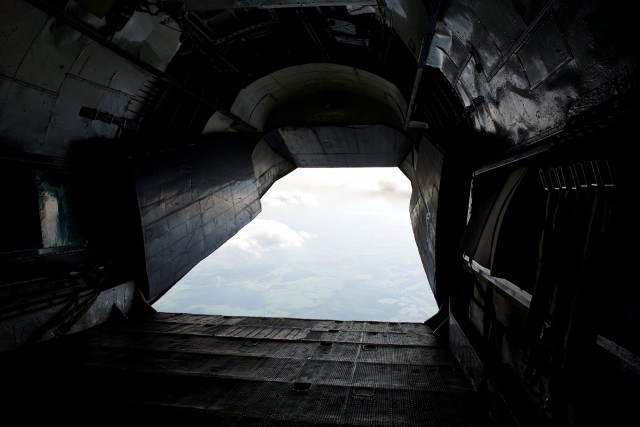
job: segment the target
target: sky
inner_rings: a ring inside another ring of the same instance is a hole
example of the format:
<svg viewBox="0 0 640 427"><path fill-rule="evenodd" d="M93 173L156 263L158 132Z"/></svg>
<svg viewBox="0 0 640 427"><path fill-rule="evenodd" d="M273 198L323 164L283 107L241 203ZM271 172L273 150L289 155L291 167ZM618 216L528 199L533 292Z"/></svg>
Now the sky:
<svg viewBox="0 0 640 427"><path fill-rule="evenodd" d="M410 222L409 209L411 183L398 168L298 168L274 184L261 199L262 210L255 219L208 257L204 259L153 305L157 311L166 312L244 316L289 317L294 318L402 322L422 322L436 313L437 307L419 256Z"/></svg>

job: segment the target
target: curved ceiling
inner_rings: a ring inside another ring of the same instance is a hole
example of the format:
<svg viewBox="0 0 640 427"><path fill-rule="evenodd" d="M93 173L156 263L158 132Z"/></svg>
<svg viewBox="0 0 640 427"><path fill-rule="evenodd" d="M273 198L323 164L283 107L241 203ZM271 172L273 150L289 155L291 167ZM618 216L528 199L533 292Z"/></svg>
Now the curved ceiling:
<svg viewBox="0 0 640 427"><path fill-rule="evenodd" d="M339 64L327 63L311 63L284 68L256 80L240 91L231 108L231 113L261 131L265 131L271 114L289 105L294 105L288 113L295 117L294 112L306 107L316 111L311 111L305 116L298 115L298 122L332 123L361 122L377 123L382 120L400 127L404 122L407 110L407 104L399 89L392 83L373 73L357 68ZM203 133L221 132L233 130L233 122L226 116L215 112L205 127ZM308 102L320 104L316 107L308 106ZM296 105L295 101L303 101Z"/></svg>

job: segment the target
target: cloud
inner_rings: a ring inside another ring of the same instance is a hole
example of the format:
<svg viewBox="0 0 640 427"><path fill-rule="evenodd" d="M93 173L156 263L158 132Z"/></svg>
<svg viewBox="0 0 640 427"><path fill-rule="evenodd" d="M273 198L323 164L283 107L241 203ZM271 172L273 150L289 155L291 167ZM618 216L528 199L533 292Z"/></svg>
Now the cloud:
<svg viewBox="0 0 640 427"><path fill-rule="evenodd" d="M408 202L412 190L410 182L403 176L397 175L376 179L371 181L368 186L361 189L363 196L368 197L380 197L391 204L396 204L400 202Z"/></svg>
<svg viewBox="0 0 640 427"><path fill-rule="evenodd" d="M402 195L403 197L407 197L410 195L411 189L410 185L404 185L396 179L391 179L387 178L385 179L381 179L377 181L375 191L381 194L388 195Z"/></svg>
<svg viewBox="0 0 640 427"><path fill-rule="evenodd" d="M272 220L255 219L240 232L227 242L227 245L234 246L260 257L263 250L271 248L294 248L301 247L307 239L314 237L314 236L303 231L295 231L285 224Z"/></svg>
<svg viewBox="0 0 640 427"><path fill-rule="evenodd" d="M381 197L390 203L396 203L401 199L409 199L411 191L411 184L408 178L397 168L299 168L286 177L287 189L271 189L263 199L263 203L273 190L273 206L277 203L298 204L308 203L309 201L318 203L313 194L318 194L322 201L344 199L353 200L374 197ZM273 186L279 185L284 188L284 184L277 183Z"/></svg>
<svg viewBox="0 0 640 427"><path fill-rule="evenodd" d="M410 304L412 305L404 306L400 311L400 316L406 318L410 318L424 320L428 317L416 304Z"/></svg>
<svg viewBox="0 0 640 427"><path fill-rule="evenodd" d="M273 206L280 207L293 205L312 206L317 206L319 203L317 197L311 193L303 191L290 191L273 189L268 192L265 195L261 200L262 204L266 206Z"/></svg>

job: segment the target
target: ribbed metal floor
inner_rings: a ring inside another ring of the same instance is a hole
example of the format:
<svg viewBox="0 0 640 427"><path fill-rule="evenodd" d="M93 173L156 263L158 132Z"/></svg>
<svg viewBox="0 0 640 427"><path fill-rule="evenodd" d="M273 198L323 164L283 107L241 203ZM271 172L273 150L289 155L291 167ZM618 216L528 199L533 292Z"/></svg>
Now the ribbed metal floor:
<svg viewBox="0 0 640 427"><path fill-rule="evenodd" d="M210 316L158 313L142 320L111 323L36 348L10 360L2 360L7 375L15 381L7 383L12 395L6 408L15 410L23 422L40 416L68 424L169 425L208 425L305 426L309 425L380 426L492 426L484 408L446 346L423 324Z"/></svg>

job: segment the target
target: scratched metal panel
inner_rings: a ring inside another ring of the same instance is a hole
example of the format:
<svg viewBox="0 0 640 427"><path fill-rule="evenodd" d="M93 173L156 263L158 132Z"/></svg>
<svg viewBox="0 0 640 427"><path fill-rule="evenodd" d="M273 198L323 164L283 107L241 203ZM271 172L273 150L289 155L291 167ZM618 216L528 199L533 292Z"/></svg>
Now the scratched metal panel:
<svg viewBox="0 0 640 427"><path fill-rule="evenodd" d="M188 351L196 353L210 354L237 355L241 355L248 354L245 341L239 340L227 341L223 338L176 335L163 334L151 335L146 336L138 346L151 349L162 349L176 351Z"/></svg>
<svg viewBox="0 0 640 427"><path fill-rule="evenodd" d="M394 322L365 322L363 330L366 332L400 332L402 327L400 323Z"/></svg>
<svg viewBox="0 0 640 427"><path fill-rule="evenodd" d="M165 323L160 325L156 328L156 332L172 334L179 333L188 333L192 325L185 323Z"/></svg>
<svg viewBox="0 0 640 427"><path fill-rule="evenodd" d="M360 345L351 343L339 343L328 341L323 341L318 343L311 357L315 360L328 360L342 362L356 360L360 351Z"/></svg>
<svg viewBox="0 0 640 427"><path fill-rule="evenodd" d="M199 315L195 315L186 313L173 313L159 312L154 316L153 321L149 321L148 323L159 322L172 322L197 323L218 324L227 320L222 316L216 315L212 315L204 317Z"/></svg>
<svg viewBox="0 0 640 427"><path fill-rule="evenodd" d="M230 136L224 138L233 140L234 144L223 145L221 140L147 157L137 165L136 178L136 188L140 207L147 265L149 286L146 297L152 300L166 291L200 261L220 246L257 215L260 210L258 187L255 181L251 153L247 139L252 140L254 136L236 138Z"/></svg>
<svg viewBox="0 0 640 427"><path fill-rule="evenodd" d="M110 359L109 363L109 367L113 369L128 370L151 373L160 373L168 371L177 374L200 374L209 364L211 359L210 355L175 352L168 357L166 354L161 356L154 352L150 352L142 350L122 352L120 357Z"/></svg>
<svg viewBox="0 0 640 427"><path fill-rule="evenodd" d="M277 412L273 413L273 418L276 424L283 425L301 426L318 424L319 425L344 425L342 416L348 397L349 387L318 384L312 384L308 390L302 391L298 391L291 389L281 397L279 406Z"/></svg>
<svg viewBox="0 0 640 427"><path fill-rule="evenodd" d="M303 339L308 336L309 331L305 329L285 327L273 327L251 326L245 326L235 325L217 331L215 335L223 337L250 338L258 339L261 338L269 338L283 340L294 340Z"/></svg>
<svg viewBox="0 0 640 427"><path fill-rule="evenodd" d="M103 420L137 420L160 425L318 425L325 424L351 426L364 425L394 426L399 425L489 425L486 412L450 353L443 353L444 349L391 346L400 351L438 352L439 357L426 356L409 364L396 352L362 351L357 344L332 343L329 347L316 342L262 340L255 345L247 345L252 341L233 337L217 338L191 336L166 328L175 326L196 327L214 323L205 315L170 315L159 313L139 321L135 320L104 325L74 334L63 346L35 350L40 361L38 367L49 374L35 377L31 387L41 391L38 381L55 383L57 393L46 397L54 404L71 399L89 412L102 414ZM35 369L31 363L13 360L10 364L20 379L24 369ZM249 318L227 318L238 327L259 329L260 319L252 318L253 325L240 325ZM291 323L309 330L320 322L292 318ZM75 382L54 381L50 376L81 378L81 387ZM349 322L354 329L362 331L367 327L366 322ZM367 353L376 353L379 358L374 363L363 360ZM31 395L30 404L40 404L38 395ZM414 329L429 332L426 326L419 324ZM290 319L279 319L278 324L286 326ZM13 387L12 378L4 376L8 386ZM438 358L445 359L439 364L431 363ZM49 413L50 420L57 419L56 414ZM156 326L158 330L148 329L149 324ZM330 353L319 354L328 348Z"/></svg>
<svg viewBox="0 0 640 427"><path fill-rule="evenodd" d="M267 190L271 187L273 183L295 169L294 165L275 152L263 138L257 145L252 154L252 159L254 167L256 182L258 186L260 196L264 195Z"/></svg>
<svg viewBox="0 0 640 427"><path fill-rule="evenodd" d="M328 326L328 330L354 331L358 331L362 330L362 322L352 321L346 321L337 320L333 321L329 321Z"/></svg>
<svg viewBox="0 0 640 427"><path fill-rule="evenodd" d="M199 315L184 313L175 314L177 313L172 313L167 316L166 320L172 322L186 323L197 324L205 324L209 325L222 323L221 322L225 320L220 316L203 317Z"/></svg>
<svg viewBox="0 0 640 427"><path fill-rule="evenodd" d="M460 70L458 83L457 83L456 88L457 92L465 106L468 106L472 104L472 100L478 97L486 88L486 78L484 74L477 71L477 67L480 62L474 58L471 57L464 68Z"/></svg>
<svg viewBox="0 0 640 427"><path fill-rule="evenodd" d="M381 363L387 361L392 361L397 364L430 366L431 365L450 365L454 363L450 358L449 350L446 348L428 348L408 346L377 346L376 351L362 351L357 359L361 362L376 363Z"/></svg>
<svg viewBox="0 0 640 427"><path fill-rule="evenodd" d="M103 137L112 138L116 136L119 128L115 125L80 117L79 112L82 107L89 107L104 111L117 117L124 116L130 97L126 94L96 85L90 81L76 79L68 75L60 89L60 94L56 100L55 109L56 113L52 118L49 132L53 134L49 139L52 143L60 139L66 142L69 138L78 140ZM66 152L63 147L56 150L59 155ZM53 151L55 147L51 147L48 151Z"/></svg>
<svg viewBox="0 0 640 427"><path fill-rule="evenodd" d="M269 353L272 357L296 359L303 363L305 360L313 355L317 349L318 343L313 342L295 341L276 341L269 343ZM277 340L277 338L273 339Z"/></svg>
<svg viewBox="0 0 640 427"><path fill-rule="evenodd" d="M528 1L512 1L513 6L525 24L530 25L536 18L542 9L549 4L549 0L530 0Z"/></svg>
<svg viewBox="0 0 640 427"><path fill-rule="evenodd" d="M193 375L212 376L217 375L220 367L225 366L233 360L236 356L227 355L200 353L190 352L186 353L170 351L165 352L154 350L152 355L150 352L145 359L147 364L142 366L142 369L153 370L160 372L174 372Z"/></svg>
<svg viewBox="0 0 640 427"><path fill-rule="evenodd" d="M194 335L211 336L217 336L217 332L223 327L206 324L182 324L184 325L180 328L180 332L184 334Z"/></svg>
<svg viewBox="0 0 640 427"><path fill-rule="evenodd" d="M529 36L525 42L516 53L524 68L531 87L535 87L543 81L552 73L558 70L572 59L572 56L564 36L560 31L558 24L552 13L548 13L542 21Z"/></svg>
<svg viewBox="0 0 640 427"><path fill-rule="evenodd" d="M459 1L453 1L448 3L446 12L443 17L443 22L451 31L465 45L470 52L471 48L475 54L478 55L485 71L489 72L499 65L503 57L499 49L496 41L484 26L482 22L473 12L466 1L461 0Z"/></svg>
<svg viewBox="0 0 640 427"><path fill-rule="evenodd" d="M307 383L331 385L350 385L354 369L356 365L356 361L308 360L307 360L295 380L296 382Z"/></svg>
<svg viewBox="0 0 640 427"><path fill-rule="evenodd" d="M363 334L362 342L368 344L397 344L401 345L410 343L415 345L418 340L414 337L408 334L400 333L387 333L367 332ZM420 343L422 346L423 344L421 341Z"/></svg>
<svg viewBox="0 0 640 427"><path fill-rule="evenodd" d="M33 41L47 21L49 17L38 9L23 1L19 0L4 0L0 9L0 74L10 77L14 77L16 72L22 63L24 57Z"/></svg>
<svg viewBox="0 0 640 427"><path fill-rule="evenodd" d="M324 332L322 331L311 331L307 333L304 338L306 340L312 341L316 341L321 340L324 334Z"/></svg>
<svg viewBox="0 0 640 427"><path fill-rule="evenodd" d="M283 327L272 337L275 339L283 339L290 340L303 339L307 336L308 332L306 329Z"/></svg>
<svg viewBox="0 0 640 427"><path fill-rule="evenodd" d="M84 48L87 40L82 40L81 34L53 18L49 18L29 47L15 74L15 78L45 89L57 92L70 69Z"/></svg>
<svg viewBox="0 0 640 427"><path fill-rule="evenodd" d="M14 146L24 151L38 153L47 140L47 131L51 120L54 114L54 109L58 94L11 80L1 79L0 84L4 87L8 87L3 107L0 111L0 132L4 143ZM5 104L9 108L4 108Z"/></svg>
<svg viewBox="0 0 640 427"><path fill-rule="evenodd" d="M57 93L29 83L0 79L0 86L9 86L5 102L11 107L2 110L0 117L0 128L7 142L16 141L25 151L62 157L67 155L69 141L87 139L97 137L114 137L118 130L118 126L79 117L79 112L82 107L93 107L120 116L124 115L130 98L128 95L107 88L103 88L88 81L75 79L67 75Z"/></svg>
<svg viewBox="0 0 640 427"><path fill-rule="evenodd" d="M229 388L225 394L219 398L210 400L206 408L212 408L219 409L229 414L230 418L236 420L240 424L251 425L259 422L259 420L264 420L265 416L269 417L276 412L279 403L279 399L273 397L280 396L288 392L289 387L287 383L267 383L255 381L256 382L246 382L233 384L233 387ZM234 425L232 421L229 425Z"/></svg>
<svg viewBox="0 0 640 427"><path fill-rule="evenodd" d="M109 329L96 329L94 333L87 337L86 344L96 348L106 349L110 348L116 350L120 348L143 348L144 344L142 338L149 339L153 335L146 335L142 333L131 333L125 330L120 331L121 333L114 333Z"/></svg>
<svg viewBox="0 0 640 427"><path fill-rule="evenodd" d="M233 324L252 326L263 326L261 327L270 326L282 326L289 327L294 326L285 319L281 318L273 317L275 318L263 317L247 317L236 323Z"/></svg>
<svg viewBox="0 0 640 427"><path fill-rule="evenodd" d="M275 135L269 136L268 140L274 149L297 166L316 167L327 167L386 166L391 167L399 165L410 149L410 141L403 135L397 131L387 126L361 126L339 127L329 126L319 127L288 127L279 129L279 138Z"/></svg>
<svg viewBox="0 0 640 427"><path fill-rule="evenodd" d="M424 138L421 143L410 204L410 214L418 251L434 295L439 303L444 302L438 299L437 285L435 276L436 266L436 246L435 235L439 192L442 167L444 154L440 148Z"/></svg>
<svg viewBox="0 0 640 427"><path fill-rule="evenodd" d="M482 24L502 53L509 50L526 30L527 26L518 12L512 0L485 0L481 2L468 2L469 7Z"/></svg>
<svg viewBox="0 0 640 427"><path fill-rule="evenodd" d="M96 108L118 117L128 114L126 108L132 96L149 77L148 73L141 71L76 31L23 2L8 2L0 14L0 19L12 24L2 25L0 54L1 80L3 86L11 82L11 91L2 90L5 107L0 118L4 139L26 151L62 157L66 155L69 141L100 137L115 138L117 126L79 117L79 112L82 107Z"/></svg>
<svg viewBox="0 0 640 427"><path fill-rule="evenodd" d="M465 335L457 321L451 314L449 320L449 330L451 351L458 361L475 388L479 386L483 376L483 362L476 353L468 339Z"/></svg>
<svg viewBox="0 0 640 427"><path fill-rule="evenodd" d="M318 321L313 319L307 319L285 318L281 318L278 325L285 327L305 329L307 331L312 329L316 330L315 326ZM256 324L258 323L253 323Z"/></svg>
<svg viewBox="0 0 640 427"><path fill-rule="evenodd" d="M405 333L409 333L425 337L430 337L428 339L439 340L433 333L430 329L424 327L424 325L420 323L408 323L404 322L399 324L402 332ZM446 341L442 341L441 344L446 346Z"/></svg>
<svg viewBox="0 0 640 427"><path fill-rule="evenodd" d="M325 334L323 338L326 340L337 342L360 343L363 339L363 332L359 331L340 331L333 333L329 332Z"/></svg>
<svg viewBox="0 0 640 427"><path fill-rule="evenodd" d="M446 388L450 391L467 391L469 386L468 381L460 369L456 369L455 365L441 366L405 365L397 363L391 364L386 362L380 363L358 363L353 374L353 385L362 387L433 391L441 390Z"/></svg>
<svg viewBox="0 0 640 427"><path fill-rule="evenodd" d="M431 426L458 425L475 426L490 425L494 424L481 409L479 403L466 393L419 392L408 390L387 390L371 389L354 387L348 401L342 422L348 425L410 425Z"/></svg>
<svg viewBox="0 0 640 427"><path fill-rule="evenodd" d="M289 360L285 358L273 358L248 355L242 356L229 357L222 363L217 363L212 367L208 368L208 375L215 375L224 377L251 380L263 380L272 381L276 380L285 381L292 379L290 375L280 375L286 368Z"/></svg>
<svg viewBox="0 0 640 427"><path fill-rule="evenodd" d="M77 58L68 72L70 77L77 80L86 81L97 86L107 88L131 96L135 95L141 85L149 79L151 75L130 62L118 56L96 42L88 41L85 47Z"/></svg>
<svg viewBox="0 0 640 427"><path fill-rule="evenodd" d="M377 388L408 388L408 372L411 372L411 367L399 365L378 364L364 363L358 363L353 374L353 387L365 387L373 389Z"/></svg>
<svg viewBox="0 0 640 427"><path fill-rule="evenodd" d="M371 424L392 425L397 424L399 425L398 421L402 421L406 422L407 420L397 420L394 411L394 397L398 396L398 391L394 392L390 395L383 390L373 388L361 387L353 387L346 403L342 421L345 425Z"/></svg>
<svg viewBox="0 0 640 427"><path fill-rule="evenodd" d="M457 35L441 21L436 23L436 27L426 65L441 69L444 74L449 81L456 81L458 70L465 64L468 59L470 54L469 50Z"/></svg>
<svg viewBox="0 0 640 427"><path fill-rule="evenodd" d="M440 186L441 172L444 159L444 152L440 147L427 139L423 138L420 144L417 164L416 169L416 186L423 200L428 203L427 207L430 207L431 214L426 218L428 222L435 221L437 202Z"/></svg>

